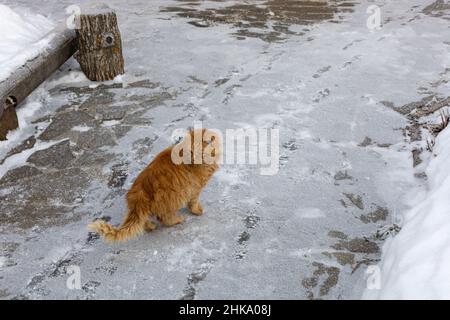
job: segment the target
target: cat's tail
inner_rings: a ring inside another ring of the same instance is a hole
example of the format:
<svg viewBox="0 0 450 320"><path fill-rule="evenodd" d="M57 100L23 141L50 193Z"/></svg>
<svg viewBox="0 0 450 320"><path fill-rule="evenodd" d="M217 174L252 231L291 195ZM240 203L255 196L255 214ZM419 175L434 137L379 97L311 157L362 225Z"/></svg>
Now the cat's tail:
<svg viewBox="0 0 450 320"><path fill-rule="evenodd" d="M149 210L147 198L142 190L137 192L128 194L128 199L129 211L124 221L120 227L116 228L110 224L102 220L98 220L88 225L89 229L101 235L107 242L125 242L143 233L145 224L148 218Z"/></svg>

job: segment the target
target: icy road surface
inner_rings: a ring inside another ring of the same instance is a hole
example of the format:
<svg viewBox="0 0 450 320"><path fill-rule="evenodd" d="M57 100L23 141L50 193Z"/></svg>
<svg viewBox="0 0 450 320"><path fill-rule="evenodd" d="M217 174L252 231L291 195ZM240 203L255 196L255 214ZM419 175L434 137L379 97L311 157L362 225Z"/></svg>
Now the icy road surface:
<svg viewBox="0 0 450 320"><path fill-rule="evenodd" d="M114 82L97 85L86 80L73 59L42 86L19 109L21 129L10 134L8 142L0 142L0 298L7 299L93 299L97 298L152 299L208 299L215 298L336 299L359 298L366 287L367 267L378 263L383 240L397 229L396 217L408 207L405 196L413 186L423 183L423 175L413 172L413 138L405 128L410 124L403 107L429 96L446 97L449 91L449 6L443 1L424 0L400 1L240 1L158 1L110 1L108 5L117 10L122 35L127 74ZM87 231L86 224L101 217L119 225L125 212L124 194L138 174L154 156L167 146L173 129L190 127L195 120L202 120L205 126L220 129L250 127L280 129L280 166L278 174L264 177L255 166L224 165L201 195L206 214L199 218L188 214L186 223L172 228L161 228L125 244L108 245ZM14 9L21 5L56 20L65 18L63 14L70 1L5 1ZM82 288L68 289L67 279L79 267ZM379 6L382 28L373 29L375 8Z"/></svg>

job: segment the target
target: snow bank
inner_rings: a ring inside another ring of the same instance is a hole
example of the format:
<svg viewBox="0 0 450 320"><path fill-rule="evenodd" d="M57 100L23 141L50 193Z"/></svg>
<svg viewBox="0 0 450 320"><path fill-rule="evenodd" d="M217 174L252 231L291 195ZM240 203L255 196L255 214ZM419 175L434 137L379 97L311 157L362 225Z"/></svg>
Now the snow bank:
<svg viewBox="0 0 450 320"><path fill-rule="evenodd" d="M398 235L387 241L384 247L381 263L380 284L380 290L367 290L363 298L396 299L450 299L450 127L448 127L438 135L433 152L436 156L431 159L426 171L429 182L429 188L422 200L404 215L404 222L401 230Z"/></svg>
<svg viewBox="0 0 450 320"><path fill-rule="evenodd" d="M28 60L33 58L38 55L41 50L47 45L50 38L43 38L55 25L42 15L35 14L24 12L16 12L7 6L0 4L0 82L6 79L15 69L19 67Z"/></svg>

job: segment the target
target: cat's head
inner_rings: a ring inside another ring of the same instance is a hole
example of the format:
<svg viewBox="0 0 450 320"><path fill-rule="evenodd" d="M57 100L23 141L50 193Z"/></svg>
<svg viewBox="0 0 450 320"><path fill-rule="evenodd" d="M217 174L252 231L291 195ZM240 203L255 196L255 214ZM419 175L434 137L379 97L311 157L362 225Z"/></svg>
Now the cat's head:
<svg viewBox="0 0 450 320"><path fill-rule="evenodd" d="M213 130L203 128L203 129L190 130L189 134L191 146L192 163L196 164L201 161L201 164L209 165L214 164L218 164L222 155L222 139L220 133Z"/></svg>
<svg viewBox="0 0 450 320"><path fill-rule="evenodd" d="M222 138L220 133L213 130L202 128L204 129L189 129L183 139L175 145L172 151L172 161L178 164L182 163L190 165L206 165L204 166L216 165L220 163L222 159Z"/></svg>

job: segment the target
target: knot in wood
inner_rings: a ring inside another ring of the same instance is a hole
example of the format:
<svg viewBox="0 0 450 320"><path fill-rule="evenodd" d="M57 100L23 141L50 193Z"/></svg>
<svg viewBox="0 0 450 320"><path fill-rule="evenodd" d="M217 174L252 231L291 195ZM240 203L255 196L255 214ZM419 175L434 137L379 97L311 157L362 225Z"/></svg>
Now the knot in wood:
<svg viewBox="0 0 450 320"><path fill-rule="evenodd" d="M104 32L102 35L102 47L104 48L111 47L115 45L115 38L113 33L109 32Z"/></svg>
<svg viewBox="0 0 450 320"><path fill-rule="evenodd" d="M9 108L10 107L16 107L17 103L17 98L13 96L8 96L5 102L5 109Z"/></svg>

